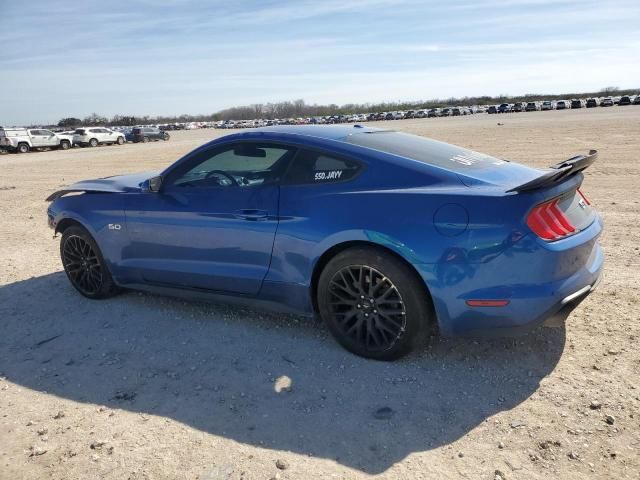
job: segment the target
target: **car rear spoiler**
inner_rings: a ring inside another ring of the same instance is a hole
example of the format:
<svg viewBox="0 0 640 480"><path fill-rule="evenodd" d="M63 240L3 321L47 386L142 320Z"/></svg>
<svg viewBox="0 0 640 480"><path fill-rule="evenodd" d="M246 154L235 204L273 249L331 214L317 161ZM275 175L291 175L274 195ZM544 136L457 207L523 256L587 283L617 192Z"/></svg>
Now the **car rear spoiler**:
<svg viewBox="0 0 640 480"><path fill-rule="evenodd" d="M550 186L575 174L587 168L594 163L598 155L596 150L590 150L588 155L577 155L555 165L550 167L551 170L541 176L523 184L507 190L507 193L512 192L523 192L542 188Z"/></svg>

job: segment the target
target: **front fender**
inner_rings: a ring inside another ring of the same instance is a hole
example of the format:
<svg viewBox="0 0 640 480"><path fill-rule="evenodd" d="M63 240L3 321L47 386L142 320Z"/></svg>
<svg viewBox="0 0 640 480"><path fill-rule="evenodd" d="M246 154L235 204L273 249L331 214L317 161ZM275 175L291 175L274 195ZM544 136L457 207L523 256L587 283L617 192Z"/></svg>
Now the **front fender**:
<svg viewBox="0 0 640 480"><path fill-rule="evenodd" d="M109 266L114 268L120 262L122 247L129 240L127 235L122 195L116 194L85 194L59 198L49 206L48 215L53 217L50 221L55 233L59 233L61 225L66 221L71 220L77 222L86 229L96 242Z"/></svg>

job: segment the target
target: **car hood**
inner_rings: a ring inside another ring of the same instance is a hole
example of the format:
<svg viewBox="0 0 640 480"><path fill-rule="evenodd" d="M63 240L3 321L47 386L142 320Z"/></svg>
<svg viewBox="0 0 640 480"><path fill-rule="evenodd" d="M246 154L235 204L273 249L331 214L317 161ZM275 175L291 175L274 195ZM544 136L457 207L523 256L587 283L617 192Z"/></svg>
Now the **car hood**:
<svg viewBox="0 0 640 480"><path fill-rule="evenodd" d="M157 175L160 172L154 171L133 174L114 176L78 182L55 192L45 199L48 201L52 201L69 193L84 192L119 193L126 193L140 191L142 183L146 180Z"/></svg>

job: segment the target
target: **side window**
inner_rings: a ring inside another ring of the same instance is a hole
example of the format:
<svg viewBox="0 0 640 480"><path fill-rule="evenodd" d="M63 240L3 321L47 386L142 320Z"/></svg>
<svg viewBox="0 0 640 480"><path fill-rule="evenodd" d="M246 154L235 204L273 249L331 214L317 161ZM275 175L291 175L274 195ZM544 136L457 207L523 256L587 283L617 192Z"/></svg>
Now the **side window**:
<svg viewBox="0 0 640 480"><path fill-rule="evenodd" d="M279 181L288 164L289 160L295 152L293 148L279 145L248 143L241 143L230 146L205 150L184 165L177 167L176 171L169 174L168 182L169 188L187 188L236 187L247 187L274 183Z"/></svg>
<svg viewBox="0 0 640 480"><path fill-rule="evenodd" d="M309 151L301 151L294 160L288 172L284 183L289 184L311 184L334 183L346 181L354 178L360 171L362 167L358 162L351 160L339 158L322 153Z"/></svg>
<svg viewBox="0 0 640 480"><path fill-rule="evenodd" d="M30 130L30 135L35 136L40 136L45 134L40 130Z"/></svg>

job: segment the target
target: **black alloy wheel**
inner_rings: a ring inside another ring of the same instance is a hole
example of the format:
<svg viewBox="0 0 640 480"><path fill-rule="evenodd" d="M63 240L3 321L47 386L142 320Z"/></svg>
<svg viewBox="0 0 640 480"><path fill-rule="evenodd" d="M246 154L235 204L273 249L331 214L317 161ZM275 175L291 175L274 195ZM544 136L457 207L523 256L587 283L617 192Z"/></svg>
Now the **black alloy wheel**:
<svg viewBox="0 0 640 480"><path fill-rule="evenodd" d="M339 253L326 264L319 277L317 291L317 302L320 315L337 341L348 350L358 355L379 360L394 360L406 354L423 341L434 318L430 297L424 283L411 266L395 256L374 247L363 246L350 248Z"/></svg>
<svg viewBox="0 0 640 480"><path fill-rule="evenodd" d="M72 285L83 295L93 299L106 298L116 293L118 289L113 280L95 241L85 229L74 225L65 230L62 237L60 247L61 258L65 272Z"/></svg>
<svg viewBox="0 0 640 480"><path fill-rule="evenodd" d="M343 268L336 273L331 280L329 291L330 297L329 302L331 311L343 335L361 344L369 351L384 351L390 349L405 331L406 327L406 308L398 289L389 279L376 269L366 265L351 265Z"/></svg>

